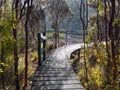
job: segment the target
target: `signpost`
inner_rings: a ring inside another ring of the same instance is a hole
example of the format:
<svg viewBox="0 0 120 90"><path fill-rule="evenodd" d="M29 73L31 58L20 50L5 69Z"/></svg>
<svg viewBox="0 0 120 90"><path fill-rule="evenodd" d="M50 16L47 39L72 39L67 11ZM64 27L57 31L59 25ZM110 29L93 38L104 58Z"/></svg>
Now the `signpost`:
<svg viewBox="0 0 120 90"><path fill-rule="evenodd" d="M38 35L38 65L39 67L42 63L42 53L43 55L43 62L45 60L46 56L46 42L47 38L45 32L43 33L38 33L37 37ZM41 48L42 42L43 39L43 48Z"/></svg>

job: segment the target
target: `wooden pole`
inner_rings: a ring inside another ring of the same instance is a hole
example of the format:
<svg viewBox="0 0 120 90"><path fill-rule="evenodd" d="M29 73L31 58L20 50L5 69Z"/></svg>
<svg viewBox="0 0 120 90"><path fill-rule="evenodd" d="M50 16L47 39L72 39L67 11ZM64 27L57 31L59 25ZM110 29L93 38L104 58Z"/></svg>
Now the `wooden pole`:
<svg viewBox="0 0 120 90"><path fill-rule="evenodd" d="M43 62L46 58L46 40L43 40L43 50L44 48L43 53ZM46 36L46 33L44 31L43 35Z"/></svg>
<svg viewBox="0 0 120 90"><path fill-rule="evenodd" d="M41 34L39 32L37 36L38 36L38 66L42 65L41 64Z"/></svg>
<svg viewBox="0 0 120 90"><path fill-rule="evenodd" d="M80 60L80 49L78 49L78 60Z"/></svg>

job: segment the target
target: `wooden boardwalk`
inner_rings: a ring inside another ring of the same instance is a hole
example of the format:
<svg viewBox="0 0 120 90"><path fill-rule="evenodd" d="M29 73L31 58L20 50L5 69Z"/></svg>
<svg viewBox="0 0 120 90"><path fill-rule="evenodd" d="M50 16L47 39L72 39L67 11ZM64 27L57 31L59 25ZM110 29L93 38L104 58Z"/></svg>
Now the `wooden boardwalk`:
<svg viewBox="0 0 120 90"><path fill-rule="evenodd" d="M69 61L70 59L70 54L74 51L83 46L81 45L83 44L77 44L73 45L70 45L61 47L54 51L42 65L41 67L38 67L33 77L31 90L84 90L84 89L79 80L77 80L76 74L75 74Z"/></svg>

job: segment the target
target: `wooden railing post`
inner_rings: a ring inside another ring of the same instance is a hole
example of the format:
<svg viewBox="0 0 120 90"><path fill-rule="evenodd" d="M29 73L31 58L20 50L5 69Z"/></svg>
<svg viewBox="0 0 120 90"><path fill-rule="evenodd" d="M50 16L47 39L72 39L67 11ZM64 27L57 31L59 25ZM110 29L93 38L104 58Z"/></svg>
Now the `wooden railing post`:
<svg viewBox="0 0 120 90"><path fill-rule="evenodd" d="M43 40L43 50L44 48L43 55L43 62L46 58L46 40ZM43 35L46 36L46 33L44 31Z"/></svg>
<svg viewBox="0 0 120 90"><path fill-rule="evenodd" d="M78 60L80 60L80 49L78 49Z"/></svg>
<svg viewBox="0 0 120 90"><path fill-rule="evenodd" d="M37 36L38 36L38 66L42 65L41 64L41 34L39 32Z"/></svg>

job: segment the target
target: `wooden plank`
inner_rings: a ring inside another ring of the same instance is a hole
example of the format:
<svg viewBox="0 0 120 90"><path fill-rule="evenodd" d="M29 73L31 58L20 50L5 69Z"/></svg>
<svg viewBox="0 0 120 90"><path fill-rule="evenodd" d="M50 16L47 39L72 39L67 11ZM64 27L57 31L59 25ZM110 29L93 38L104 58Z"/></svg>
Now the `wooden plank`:
<svg viewBox="0 0 120 90"><path fill-rule="evenodd" d="M53 64L53 65L46 65L46 66L43 66L44 69L46 67L46 68L63 68L63 69L67 69L67 68L69 69L71 66L68 65L55 65ZM54 66L53 66L54 65Z"/></svg>
<svg viewBox="0 0 120 90"><path fill-rule="evenodd" d="M50 70L54 70L58 71L62 70L60 71L64 70L63 71L72 69L72 67L67 68L65 67L45 67L47 66L43 67L40 69L35 71L41 71L46 70L44 71Z"/></svg>
<svg viewBox="0 0 120 90"><path fill-rule="evenodd" d="M61 88L53 89L48 89L46 88L41 90L84 90L83 88L68 88L62 89L64 88L59 89ZM34 87L30 90L40 90L42 89L40 87L36 86L37 87Z"/></svg>
<svg viewBox="0 0 120 90"><path fill-rule="evenodd" d="M45 76L55 76L53 77L58 76L75 76L76 78L76 74L71 70L66 70L68 71L63 70L65 71L59 70L60 71L55 70L51 70L47 71L43 70L45 71L36 71L36 74L35 72L34 77L38 76L42 76L40 77Z"/></svg>
<svg viewBox="0 0 120 90"><path fill-rule="evenodd" d="M49 77L45 76L43 77L36 77L32 78L32 81L54 81L67 80L76 80L77 78L76 77L72 77L68 76L62 77L58 76L60 77L51 77L53 76Z"/></svg>
<svg viewBox="0 0 120 90"><path fill-rule="evenodd" d="M75 79L76 80L66 80L54 81L43 81L31 82L33 83L32 86L34 86L39 85L37 86L46 85L65 85L76 84L80 84L80 82L79 81Z"/></svg>
<svg viewBox="0 0 120 90"><path fill-rule="evenodd" d="M62 65L60 66L65 65L70 65L70 63L68 62L59 62L55 61L57 62L52 62L44 63L43 66L46 65Z"/></svg>
<svg viewBox="0 0 120 90"><path fill-rule="evenodd" d="M57 74L66 73L71 74L69 73L74 73L74 71L72 70L43 70L39 71L36 71L35 74Z"/></svg>
<svg viewBox="0 0 120 90"><path fill-rule="evenodd" d="M60 74L35 74L34 77L39 77L37 76L42 77L46 77L44 76L53 77L57 77L61 76L65 77L66 76L76 77L77 76L73 73L69 74L65 73L67 74L62 73Z"/></svg>
<svg viewBox="0 0 120 90"><path fill-rule="evenodd" d="M73 90L77 89L80 90L85 90L82 88L84 87L79 84L71 84L69 85L47 85L39 86L35 86L31 89L34 90L64 90L68 89L68 90L72 89Z"/></svg>

